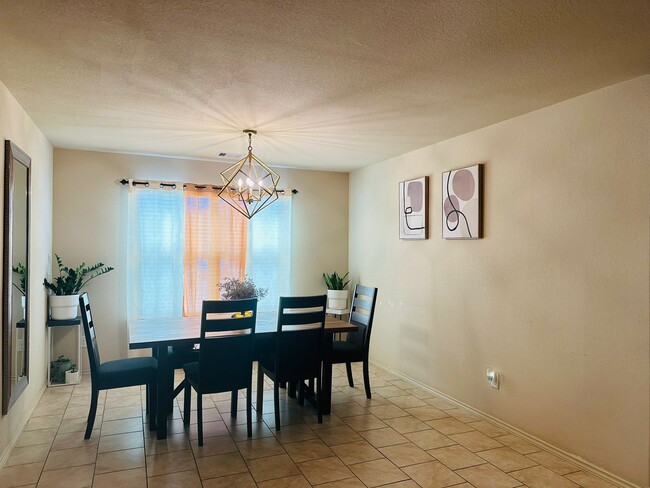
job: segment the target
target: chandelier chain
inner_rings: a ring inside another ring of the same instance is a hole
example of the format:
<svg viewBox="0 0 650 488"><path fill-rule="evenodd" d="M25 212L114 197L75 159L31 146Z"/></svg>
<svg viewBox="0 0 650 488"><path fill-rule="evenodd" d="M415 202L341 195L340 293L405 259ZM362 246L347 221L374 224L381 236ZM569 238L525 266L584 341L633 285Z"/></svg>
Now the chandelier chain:
<svg viewBox="0 0 650 488"><path fill-rule="evenodd" d="M251 152L252 152L252 135L250 132L248 135L249 140L248 151Z"/></svg>

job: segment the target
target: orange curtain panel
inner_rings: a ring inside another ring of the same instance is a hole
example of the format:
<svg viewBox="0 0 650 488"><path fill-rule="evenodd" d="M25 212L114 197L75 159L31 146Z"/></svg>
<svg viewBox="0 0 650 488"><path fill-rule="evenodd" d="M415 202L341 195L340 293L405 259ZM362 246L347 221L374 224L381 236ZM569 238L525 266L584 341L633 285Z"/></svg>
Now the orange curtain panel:
<svg viewBox="0 0 650 488"><path fill-rule="evenodd" d="M219 298L218 284L223 279L229 277L244 278L246 270L246 260L248 220L219 199L217 192L210 189L199 189L194 185L188 184L184 192L185 203L184 246L184 283L183 316L200 316L203 300Z"/></svg>

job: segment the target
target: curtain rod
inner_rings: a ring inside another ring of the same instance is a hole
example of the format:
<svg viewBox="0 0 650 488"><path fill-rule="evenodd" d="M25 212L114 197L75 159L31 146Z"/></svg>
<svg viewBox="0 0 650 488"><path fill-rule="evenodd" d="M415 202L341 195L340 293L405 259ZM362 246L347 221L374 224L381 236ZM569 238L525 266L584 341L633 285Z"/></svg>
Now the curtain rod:
<svg viewBox="0 0 650 488"><path fill-rule="evenodd" d="M194 184L194 189L207 189L209 188L215 191L223 189L223 186L217 185L198 185ZM145 180L133 180L132 183L133 186L141 185L145 187L149 187L150 182ZM159 182L160 188L169 188L176 189L177 185L176 183ZM123 179L118 182L124 185L129 185L129 179ZM276 190L276 193L283 195L286 194L286 190L282 189L280 190ZM294 188L290 191L294 195L299 194L298 190ZM183 189L187 188L187 184L183 184Z"/></svg>

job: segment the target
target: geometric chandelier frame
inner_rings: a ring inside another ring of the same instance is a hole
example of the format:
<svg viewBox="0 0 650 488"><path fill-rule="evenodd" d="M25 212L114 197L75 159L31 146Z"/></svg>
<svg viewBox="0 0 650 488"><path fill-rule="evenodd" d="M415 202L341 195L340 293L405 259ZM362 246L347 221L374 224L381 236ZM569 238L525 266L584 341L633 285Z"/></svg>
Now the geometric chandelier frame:
<svg viewBox="0 0 650 488"><path fill-rule="evenodd" d="M252 153L252 135L258 132L254 130L246 129L244 133L248 134L249 142L247 155L242 159L221 173L223 188L219 191L218 196L236 210L249 219L278 199L277 186L281 177Z"/></svg>

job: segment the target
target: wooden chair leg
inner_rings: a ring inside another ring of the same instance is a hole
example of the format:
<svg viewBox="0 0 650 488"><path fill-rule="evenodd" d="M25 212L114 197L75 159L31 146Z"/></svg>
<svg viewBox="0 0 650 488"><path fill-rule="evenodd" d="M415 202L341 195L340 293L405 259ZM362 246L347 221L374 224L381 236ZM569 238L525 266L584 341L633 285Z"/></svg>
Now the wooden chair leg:
<svg viewBox="0 0 650 488"><path fill-rule="evenodd" d="M183 424L188 427L190 423L191 399L191 392L192 388L189 381L185 381L184 396L184 405Z"/></svg>
<svg viewBox="0 0 650 488"><path fill-rule="evenodd" d="M364 360L366 361L363 361L363 369L364 383L366 395L367 399L371 399L371 391L369 375L369 369L368 360Z"/></svg>
<svg viewBox="0 0 650 488"><path fill-rule="evenodd" d="M90 439L92 432L94 424L98 403L98 399L99 391L93 388L91 396L91 404L89 412L87 421L87 425L84 437L84 439Z"/></svg>
<svg viewBox="0 0 650 488"><path fill-rule="evenodd" d="M252 389L250 385L247 389L247 400L246 404L247 416L247 437L250 438L252 437Z"/></svg>
<svg viewBox="0 0 650 488"><path fill-rule="evenodd" d="M262 415L263 407L263 398L264 378L264 374L258 362L257 385L257 411L258 415Z"/></svg>
<svg viewBox="0 0 650 488"><path fill-rule="evenodd" d="M149 407L149 421L150 431L156 430L157 401L157 384L155 379L151 384L147 385L147 392Z"/></svg>
<svg viewBox="0 0 650 488"><path fill-rule="evenodd" d="M238 392L239 391L235 390L231 392L231 409L230 416L234 419L237 415L238 396Z"/></svg>
<svg viewBox="0 0 650 488"><path fill-rule="evenodd" d="M280 424L280 420L279 397L279 383L278 381L274 381L274 409L275 413L276 431L279 431L281 427Z"/></svg>
<svg viewBox="0 0 650 488"><path fill-rule="evenodd" d="M316 379L316 387L317 407L318 423L322 423L323 421L322 396L322 389L321 378L319 375Z"/></svg>
<svg viewBox="0 0 650 488"><path fill-rule="evenodd" d="M174 369L170 367L168 372L167 375L167 391L174 391ZM174 404L172 395L170 396L167 401L167 406L168 412L172 412L173 410L173 404Z"/></svg>
<svg viewBox="0 0 650 488"><path fill-rule="evenodd" d="M347 362L346 365L347 374L349 386L352 388L354 387L354 383L353 378L351 364L350 362Z"/></svg>
<svg viewBox="0 0 650 488"><path fill-rule="evenodd" d="M297 401L298 405L303 406L304 404L305 391L304 390L304 384L303 380L298 382L298 386Z"/></svg>
<svg viewBox="0 0 650 488"><path fill-rule="evenodd" d="M203 425L202 402L202 394L197 391L197 410L198 444L199 446L203 446Z"/></svg>

